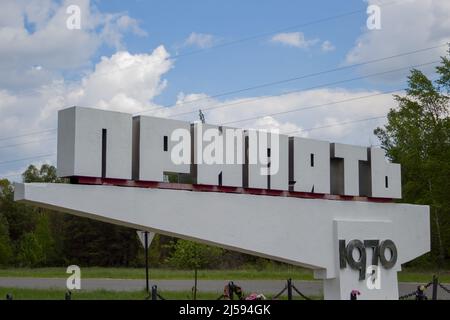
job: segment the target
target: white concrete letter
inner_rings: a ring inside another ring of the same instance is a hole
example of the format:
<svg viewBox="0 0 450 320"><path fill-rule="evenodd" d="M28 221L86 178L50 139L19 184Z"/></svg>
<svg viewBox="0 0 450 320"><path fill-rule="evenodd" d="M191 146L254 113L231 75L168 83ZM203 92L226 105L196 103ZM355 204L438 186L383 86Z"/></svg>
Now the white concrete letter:
<svg viewBox="0 0 450 320"><path fill-rule="evenodd" d="M133 152L133 178L137 180L146 181L156 181L160 182L164 181L164 172L190 174L190 125L188 122L145 116L138 116L133 118L133 129L134 133Z"/></svg>
<svg viewBox="0 0 450 320"><path fill-rule="evenodd" d="M356 196L360 195L359 174L359 161L367 161L367 148L356 146L337 143L333 143L331 146L331 190L332 194Z"/></svg>
<svg viewBox="0 0 450 320"><path fill-rule="evenodd" d="M385 158L384 151L378 148L370 148L371 172L371 191L370 195L373 197L390 198L400 199L402 191L401 180L401 168L400 164L388 163Z"/></svg>
<svg viewBox="0 0 450 320"><path fill-rule="evenodd" d="M293 188L294 191L303 192L310 192L328 194L330 193L330 146L329 142L316 140L293 137L290 142L290 152L292 153L291 180L295 181Z"/></svg>
<svg viewBox="0 0 450 320"><path fill-rule="evenodd" d="M262 131L249 130L245 133L247 137L246 141L248 153L248 161L245 166L245 172L244 176L245 186L250 188L254 188L278 190L289 190L289 159L288 155L289 147L289 137L284 135Z"/></svg>
<svg viewBox="0 0 450 320"><path fill-rule="evenodd" d="M194 142L194 161L197 184L226 186L235 187L242 187L243 161L244 163L243 138L243 134L242 130L205 124L195 123L193 128ZM219 143L212 142L206 145L203 140L209 141L220 139ZM205 158L212 157L209 160ZM205 134L201 134L204 130ZM226 157L227 161L223 161ZM210 161L214 158L215 161ZM235 161L228 162L235 159Z"/></svg>
<svg viewBox="0 0 450 320"><path fill-rule="evenodd" d="M131 179L132 165L132 119L130 114L79 107L73 107L58 111L58 156L57 164L58 176L63 177L75 176L96 177L123 179Z"/></svg>

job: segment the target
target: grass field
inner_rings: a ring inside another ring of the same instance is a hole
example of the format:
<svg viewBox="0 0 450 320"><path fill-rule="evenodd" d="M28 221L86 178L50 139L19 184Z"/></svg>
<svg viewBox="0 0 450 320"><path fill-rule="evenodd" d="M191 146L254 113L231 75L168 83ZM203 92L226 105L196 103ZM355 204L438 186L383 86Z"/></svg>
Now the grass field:
<svg viewBox="0 0 450 320"><path fill-rule="evenodd" d="M433 272L431 271L410 271L406 270L398 273L398 278L399 282L407 282L428 283L432 281L432 279L433 275L437 275L439 278L439 282L444 283L450 283L450 271Z"/></svg>
<svg viewBox="0 0 450 320"><path fill-rule="evenodd" d="M210 280L284 280L290 278L297 280L314 280L312 271L296 267L290 268L273 268L262 270L251 269L235 270L199 270L198 275L199 279ZM145 273L143 268L121 268L81 267L81 276L84 278L100 278L123 279L141 279L145 278ZM67 278L66 268L38 268L34 269L22 268L8 269L0 269L0 277L25 277L48 278ZM153 279L193 279L193 271L187 270L150 269L150 277ZM412 282L427 283L431 281L434 271L429 271L405 270L398 274L399 282ZM439 280L443 283L450 283L450 271L446 271L439 274Z"/></svg>
<svg viewBox="0 0 450 320"><path fill-rule="evenodd" d="M149 295L144 291L108 291L104 290L88 291L79 290L79 291L72 292L72 300L145 300ZM64 300L66 291L57 289L29 289L7 288L0 288L0 299L4 299L8 293L13 295L13 300ZM187 291L183 292L165 291L167 292L159 292L164 299L171 300L192 300L192 293ZM197 292L197 300L215 300L222 294L219 292L215 293L209 292ZM286 300L288 296L284 295L278 298L281 300ZM294 300L302 300L301 297L294 295ZM314 299L322 299L322 297L311 297ZM270 295L266 295L267 299L271 297Z"/></svg>
<svg viewBox="0 0 450 320"><path fill-rule="evenodd" d="M198 270L198 279L211 280L249 280L253 279L258 280L284 280L290 278L300 280L313 280L313 276L311 271L306 269L296 268L289 269L276 269L258 270L254 269L236 270ZM81 276L84 278L100 278L123 279L145 279L145 270L142 268L111 268L89 267L85 268L81 267ZM54 278L67 278L66 268L38 268L34 269L22 268L16 268L14 269L0 269L0 277L21 277ZM153 279L192 279L194 274L192 270L151 269L150 269L150 277Z"/></svg>

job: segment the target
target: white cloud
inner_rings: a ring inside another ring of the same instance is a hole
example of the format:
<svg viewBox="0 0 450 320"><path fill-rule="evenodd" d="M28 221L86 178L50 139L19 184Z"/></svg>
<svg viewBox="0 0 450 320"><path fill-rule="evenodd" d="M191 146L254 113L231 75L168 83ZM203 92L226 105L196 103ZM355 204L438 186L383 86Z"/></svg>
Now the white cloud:
<svg viewBox="0 0 450 320"><path fill-rule="evenodd" d="M147 32L140 28L138 21L132 18L127 15L121 14L105 14L100 17L100 22L103 27L102 31L100 33L100 39L109 45L114 47L117 49L122 50L126 47L123 42L123 37L125 33L130 32L138 36L142 37L147 36Z"/></svg>
<svg viewBox="0 0 450 320"><path fill-rule="evenodd" d="M124 33L129 32L143 36L145 32L140 29L137 21L124 14L107 14L98 12L89 0L67 0L59 2L53 0L27 1L3 0L0 15L0 66L2 73L0 80L0 87L12 89L18 88L22 89L38 86L50 82L57 77L62 70L71 70L89 66L92 56L104 44L124 49L122 38ZM81 30L69 30L66 26L66 21L69 16L66 12L66 8L73 4L79 6L81 11ZM41 70L34 69L35 66L40 66Z"/></svg>
<svg viewBox="0 0 450 320"><path fill-rule="evenodd" d="M201 93L195 94L183 94L179 96L176 107L169 108L148 114L158 116L169 117L189 121L198 120L198 110L202 109L206 117L206 123L223 124L229 126L248 128L266 129L277 128L283 133L292 133L296 131L301 135L325 140L368 145L376 140L372 133L374 128L385 121L381 119L377 119L366 122L335 126L336 123L340 123L385 115L389 109L396 105L391 95L380 95L378 91L360 90L337 89L321 89L298 92L277 96L260 96L223 100L218 100ZM293 110L300 108L306 108L305 110L278 115L266 116L270 114ZM255 117L259 118L243 122L234 121ZM309 130L317 127L326 127L315 130ZM339 101L346 101L348 102L335 103ZM209 107L214 109L208 111ZM370 95L370 98L363 98Z"/></svg>
<svg viewBox="0 0 450 320"><path fill-rule="evenodd" d="M117 25L120 31L126 31L130 30L135 34L141 36L146 36L148 35L146 31L140 28L138 21L132 18L127 15L120 15L118 19L117 20Z"/></svg>
<svg viewBox="0 0 450 320"><path fill-rule="evenodd" d="M125 51L117 52L109 58L103 56L100 62L96 66L94 72L82 79L81 84L69 90L66 99L68 105L81 105L94 106L105 109L134 113L147 109L153 105L152 99L161 93L167 83L161 77L172 68L173 62L169 59L169 55L163 46L159 46L150 54L137 54L133 55Z"/></svg>
<svg viewBox="0 0 450 320"><path fill-rule="evenodd" d="M279 33L275 35L271 38L271 42L284 44L285 45L300 48L308 48L316 44L320 40L318 39L307 40L302 32L292 32L290 33Z"/></svg>
<svg viewBox="0 0 450 320"><path fill-rule="evenodd" d="M5 90L0 90L0 137L13 135L18 128L27 128L19 131L34 131L56 126L56 118L57 110L74 105L85 106L134 113L154 107L153 99L166 87L166 81L162 78L172 67L173 63L164 47L160 46L149 54L139 54L133 55L125 51L118 52L109 57L102 57L101 61L96 65L94 71L77 82L69 82L61 80L55 80L51 84L41 87L38 92L31 94L14 94Z"/></svg>
<svg viewBox="0 0 450 320"><path fill-rule="evenodd" d="M322 42L321 48L323 52L328 52L333 51L335 50L335 46L328 40L326 40Z"/></svg>
<svg viewBox="0 0 450 320"><path fill-rule="evenodd" d="M450 35L448 31L450 27L450 1L430 0L402 1L391 5L381 6L381 30L368 30L364 24L364 30L352 49L347 53L346 63L351 64L411 51L446 43L450 41ZM439 56L445 55L447 48L444 46L436 49L395 59L390 59L379 63L367 65L360 70L364 73L371 73L379 71L381 65L385 70L398 68L399 64L406 65L414 65L439 60ZM385 76L381 79L396 81L404 79L404 74L391 74L389 76ZM367 4L376 4L376 0L369 0ZM425 70L431 71L431 67Z"/></svg>
<svg viewBox="0 0 450 320"><path fill-rule="evenodd" d="M202 49L211 47L215 42L215 40L214 36L210 34L198 33L192 32L184 42L184 46L195 46Z"/></svg>

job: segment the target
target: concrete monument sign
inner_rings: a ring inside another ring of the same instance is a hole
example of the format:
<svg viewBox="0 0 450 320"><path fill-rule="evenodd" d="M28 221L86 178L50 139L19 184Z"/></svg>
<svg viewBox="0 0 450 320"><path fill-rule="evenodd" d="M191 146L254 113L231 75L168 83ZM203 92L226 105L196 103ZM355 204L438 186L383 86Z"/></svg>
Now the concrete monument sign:
<svg viewBox="0 0 450 320"><path fill-rule="evenodd" d="M269 131L246 130L143 116L133 117L129 114L77 107L73 107L58 112L58 176L71 178L71 184L16 184L15 200L146 231L175 236L314 269L316 279L323 279L325 299L349 299L351 290L361 291L360 299L398 299L397 273L402 264L430 251L429 207L425 206L395 203L393 199L401 199L401 165L386 162L382 149L333 143L283 135ZM177 183L167 183L167 177L176 178Z"/></svg>

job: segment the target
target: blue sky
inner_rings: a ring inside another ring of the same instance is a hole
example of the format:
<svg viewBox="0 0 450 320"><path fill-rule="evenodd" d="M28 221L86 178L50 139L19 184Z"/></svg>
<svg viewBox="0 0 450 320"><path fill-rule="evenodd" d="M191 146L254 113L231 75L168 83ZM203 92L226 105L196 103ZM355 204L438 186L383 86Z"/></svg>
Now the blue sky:
<svg viewBox="0 0 450 320"><path fill-rule="evenodd" d="M391 95L383 92L404 88L409 66L435 62L446 52L445 43L450 41L450 2L443 0L388 0L242 1L47 0L3 0L0 15L0 127L0 175L17 181L28 163L55 163L56 132L47 130L56 128L57 110L74 105L192 121L197 120L198 109L205 110L207 122L249 128L277 128L282 133L294 132L302 136L330 141L367 145L379 144L372 129L385 123L385 115L395 104ZM422 52L285 83L218 97L213 96L222 93L364 62L434 46L440 46ZM372 30L367 27L367 7L376 4L380 9L380 29ZM66 23L70 16L66 8L74 4L80 9L81 29L68 29ZM404 70L352 81L344 81L400 68ZM421 67L428 76L433 76L433 64ZM311 106L321 106L305 110L291 111ZM233 122L248 118L256 119L242 122Z"/></svg>
<svg viewBox="0 0 450 320"><path fill-rule="evenodd" d="M174 56L178 51L182 56L176 59L176 67L166 76L170 84L162 95L157 98L158 102L165 104L173 103L178 92L204 92L210 94L233 90L257 84L333 68L345 62L346 55L365 26L367 15L364 11L367 5L360 0L342 1L149 1L128 1L115 0L95 2L101 11L116 12L126 11L129 15L140 21L140 27L149 33L147 38L132 36L126 39L128 50L133 53L148 52L162 43ZM322 52L320 44L310 48L302 49L270 43L270 37L278 30L312 22L326 18L360 10L363 12L300 28L292 28L285 32L303 32L307 39L329 40L336 49L331 52ZM267 33L269 34L255 39L223 47L201 50L193 45L180 48L191 32L214 35L214 46L246 38ZM341 80L343 74L353 75L352 71L317 79L310 79L305 82L267 88L256 93L270 94L306 86ZM348 87L362 87L363 83L350 83ZM98 55L110 54L112 50L107 48ZM194 51L199 53L184 56Z"/></svg>

